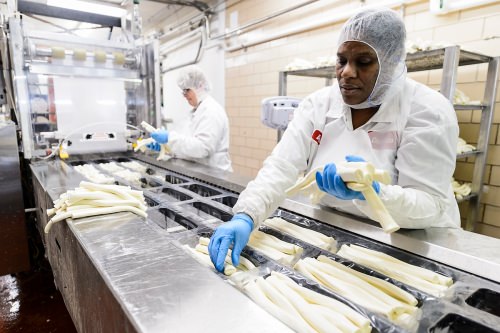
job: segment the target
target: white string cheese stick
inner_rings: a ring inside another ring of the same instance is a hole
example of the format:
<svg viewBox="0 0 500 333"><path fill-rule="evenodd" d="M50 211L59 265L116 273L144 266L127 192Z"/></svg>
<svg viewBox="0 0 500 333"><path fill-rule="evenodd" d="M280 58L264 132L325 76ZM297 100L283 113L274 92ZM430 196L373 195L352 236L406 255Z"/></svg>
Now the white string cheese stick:
<svg viewBox="0 0 500 333"><path fill-rule="evenodd" d="M72 218L74 219L93 216L109 214L119 212L131 212L143 217L147 217L147 214L145 212L134 207L126 206L113 206L115 207L94 208L90 208L78 210L73 211L64 213L58 216L54 216L47 224L44 229L44 233L48 233L53 224L59 222L68 218Z"/></svg>
<svg viewBox="0 0 500 333"><path fill-rule="evenodd" d="M311 258L306 258L307 263L332 277L337 278L355 287L361 294L369 294L371 295L388 306L391 307L394 314L391 319L393 319L403 313L414 313L417 309L412 305L402 302L379 289L352 273L353 270L335 262L327 264ZM340 265L347 269L339 269L339 265ZM405 292L402 289L401 292Z"/></svg>
<svg viewBox="0 0 500 333"><path fill-rule="evenodd" d="M389 261L385 261L375 256L370 256L363 252L359 252L347 245L343 245L338 253L341 256L357 263L371 268L397 280L421 290L437 297L441 297L448 287L440 284L434 284L428 281L422 279L414 275L410 274L404 272L401 267Z"/></svg>
<svg viewBox="0 0 500 333"><path fill-rule="evenodd" d="M403 267L402 269L409 271L430 282L441 284L446 286L450 286L453 282L451 278L423 268L409 264L391 256L385 253L368 249L357 245L351 244L351 249L358 250L367 254L378 257L384 260L390 261Z"/></svg>
<svg viewBox="0 0 500 333"><path fill-rule="evenodd" d="M358 327L351 322L346 318L340 314L328 308L321 305L315 304L311 304L312 309L319 314L325 318L329 323L337 328L342 332L360 332L361 328Z"/></svg>
<svg viewBox="0 0 500 333"><path fill-rule="evenodd" d="M352 285L340 279L331 276L321 271L320 270L304 261L302 266L299 267L295 266L299 272L303 273L302 269L306 268L307 272L314 277L313 280L318 282L323 285L341 295L362 306L375 312L380 313L392 320L397 314L397 312L393 310L394 309L375 297L368 293L360 294L358 290Z"/></svg>
<svg viewBox="0 0 500 333"><path fill-rule="evenodd" d="M298 332L303 333L315 333L309 326L307 323L305 323L301 317L295 317L288 313L278 306L271 301L259 287L256 282L250 281L243 289L246 294L256 303L267 311L274 316L279 319L291 328Z"/></svg>
<svg viewBox="0 0 500 333"><path fill-rule="evenodd" d="M271 275L265 280L269 283L282 294L285 295L292 305L299 313L310 326L316 331L322 333L341 332L338 328L330 325L326 322L322 316L311 308L305 299L300 296L294 289L290 288L285 284L282 284L280 279L275 276Z"/></svg>
<svg viewBox="0 0 500 333"><path fill-rule="evenodd" d="M336 251L336 241L333 237L329 237L319 232L314 231L304 227L301 227L277 217L273 218L267 219L262 223L267 226L285 233L290 235L296 238L329 251Z"/></svg>
<svg viewBox="0 0 500 333"><path fill-rule="evenodd" d="M273 271L271 274L279 278L282 282L282 283L286 284L297 292L305 299L310 303L321 305L330 308L336 312L340 313L347 318L358 327L362 328L363 332L371 332L370 322L369 320L345 304L327 296L317 293L309 289L300 286L288 277L282 274Z"/></svg>
<svg viewBox="0 0 500 333"><path fill-rule="evenodd" d="M258 243L267 246L272 247L281 252L288 254L299 254L303 252L303 249L299 246L284 241L272 235L263 232L256 229L251 235L250 239L254 245Z"/></svg>
<svg viewBox="0 0 500 333"><path fill-rule="evenodd" d="M318 261L329 264L334 265L338 268L349 272L371 284L399 300L407 304L414 306L418 305L418 300L414 296L409 293L390 283L384 280L371 276L364 274L353 269L351 269L321 254L317 259Z"/></svg>

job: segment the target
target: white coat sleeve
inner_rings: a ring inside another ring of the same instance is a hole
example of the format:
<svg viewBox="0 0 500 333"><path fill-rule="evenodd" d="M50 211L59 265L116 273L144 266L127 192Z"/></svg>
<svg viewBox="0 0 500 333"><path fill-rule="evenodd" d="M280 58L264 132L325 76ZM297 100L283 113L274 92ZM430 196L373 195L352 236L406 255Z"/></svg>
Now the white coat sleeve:
<svg viewBox="0 0 500 333"><path fill-rule="evenodd" d="M396 222L403 228L415 229L432 227L438 222L442 225L447 225L447 220L444 224L442 219L450 219L445 213L450 205L449 187L455 167L458 136L458 125L455 113L452 106L442 95L424 86L420 86L416 91L411 107L407 122L402 132L402 136L396 156L395 166L398 173L398 180L396 185L381 185L380 198ZM371 213L368 205L360 200L355 200L355 205L370 217ZM455 221L449 221L448 226L454 225Z"/></svg>
<svg viewBox="0 0 500 333"><path fill-rule="evenodd" d="M220 113L216 109L217 106L207 102L207 105L200 105L199 109L195 112L201 112L197 117L196 122L192 124L193 128L192 135L186 135L173 131L169 133L169 139L168 143L172 151L176 157L189 159L194 158L198 159L205 158L213 154L216 150L217 145L223 135L222 131L224 130L223 123L220 118ZM201 106L205 109L200 110Z"/></svg>
<svg viewBox="0 0 500 333"><path fill-rule="evenodd" d="M263 166L254 180L249 183L245 190L241 193L237 202L233 209L234 213L246 213L254 220L254 229L264 220L270 216L274 211L285 199L285 190L295 183L300 173L306 170L312 140L311 136L314 130L314 121L316 112L323 112L328 100L328 89L324 88L305 99L294 113L294 117L283 135L281 140L274 149L272 153L264 162Z"/></svg>

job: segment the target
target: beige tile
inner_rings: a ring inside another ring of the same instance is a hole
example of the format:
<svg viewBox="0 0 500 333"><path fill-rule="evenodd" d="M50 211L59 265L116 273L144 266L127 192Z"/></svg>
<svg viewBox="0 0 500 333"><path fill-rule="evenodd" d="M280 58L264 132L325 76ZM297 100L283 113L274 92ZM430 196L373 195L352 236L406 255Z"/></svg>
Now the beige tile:
<svg viewBox="0 0 500 333"><path fill-rule="evenodd" d="M487 164L496 165L496 166L500 166L500 145L489 145L488 152L487 160Z"/></svg>
<svg viewBox="0 0 500 333"><path fill-rule="evenodd" d="M428 1L421 1L419 2L407 5L405 9L405 13L406 15L417 14L423 12L427 12L428 14L429 9L429 5Z"/></svg>
<svg viewBox="0 0 500 333"><path fill-rule="evenodd" d="M415 29L415 21L416 15L414 14L408 14L404 16L404 21L407 33L413 32Z"/></svg>
<svg viewBox="0 0 500 333"><path fill-rule="evenodd" d="M418 40L424 40L422 41L429 40L434 40L433 36L434 34L434 30L432 29L425 29L427 30L414 31L407 34L407 40L417 41Z"/></svg>
<svg viewBox="0 0 500 333"><path fill-rule="evenodd" d="M479 136L479 124L467 124L461 123L460 125L459 123L460 131L460 137L466 141L467 142L472 144L476 144Z"/></svg>
<svg viewBox="0 0 500 333"><path fill-rule="evenodd" d="M490 130L489 144L492 145L496 144L496 140L499 126L498 124L492 124Z"/></svg>
<svg viewBox="0 0 500 333"><path fill-rule="evenodd" d="M488 185L483 187L484 192L481 201L482 203L496 206L500 206L500 187L491 185Z"/></svg>
<svg viewBox="0 0 500 333"><path fill-rule="evenodd" d="M462 21L457 23L435 28L434 35L434 40L454 43L458 43L474 41L478 40L482 38L482 33L483 29L484 21L483 19L472 19L474 20Z"/></svg>
<svg viewBox="0 0 500 333"><path fill-rule="evenodd" d="M494 113L492 123L495 124L499 124L500 122L500 104L498 101L496 104L495 102ZM478 123L479 123L481 118L482 112L480 111L474 111L473 114L472 121Z"/></svg>
<svg viewBox="0 0 500 333"><path fill-rule="evenodd" d="M484 235L496 238L500 238L500 227L498 227L483 223L477 223L476 228L476 232Z"/></svg>
<svg viewBox="0 0 500 333"><path fill-rule="evenodd" d="M415 30L421 30L438 27L443 26L447 26L452 25L457 23L459 19L459 13L457 12L444 15L434 15L428 11L415 14L416 17L415 22Z"/></svg>
<svg viewBox="0 0 500 333"><path fill-rule="evenodd" d="M466 94L465 95L469 97L471 101L480 101L483 99L485 86L484 84L475 82L470 82L468 83L458 83L457 86L458 90L459 89Z"/></svg>
<svg viewBox="0 0 500 333"><path fill-rule="evenodd" d="M499 4L491 3L493 4L489 4L472 8L470 9L460 11L460 19L468 19L475 18L486 17L486 19L493 17L492 15L496 14L500 12L500 4ZM499 19L500 18L497 18L497 23Z"/></svg>
<svg viewBox="0 0 500 333"><path fill-rule="evenodd" d="M460 42L461 48L468 51L484 54L490 56L497 56L500 43L500 39L497 38L485 40L481 38L471 39L467 41Z"/></svg>
<svg viewBox="0 0 500 333"><path fill-rule="evenodd" d="M470 123L472 120L472 111L470 110L460 110L456 112L458 122L461 123Z"/></svg>
<svg viewBox="0 0 500 333"><path fill-rule="evenodd" d="M489 180L489 184L492 185L496 186L500 186L500 166L491 166L491 176ZM500 219L499 220L500 222Z"/></svg>
<svg viewBox="0 0 500 333"><path fill-rule="evenodd" d="M414 80L423 84L427 84L428 82L429 76L429 72L427 71L422 71L420 72L412 72L408 73L408 77Z"/></svg>
<svg viewBox="0 0 500 333"><path fill-rule="evenodd" d="M485 82L487 77L488 64L486 63L482 63L484 64L478 64L477 67L478 69L477 74L476 81L483 82Z"/></svg>
<svg viewBox="0 0 500 333"><path fill-rule="evenodd" d="M473 173L474 165L475 164L465 162L461 160L460 160L458 161L457 161L455 170L454 174L454 178L458 181L467 182L471 182Z"/></svg>
<svg viewBox="0 0 500 333"><path fill-rule="evenodd" d="M496 11L492 11L488 14L493 14L491 13L497 14L485 18L484 28L483 35L484 38L490 38L488 37L498 36L498 24L500 21L500 5L495 6L497 7Z"/></svg>

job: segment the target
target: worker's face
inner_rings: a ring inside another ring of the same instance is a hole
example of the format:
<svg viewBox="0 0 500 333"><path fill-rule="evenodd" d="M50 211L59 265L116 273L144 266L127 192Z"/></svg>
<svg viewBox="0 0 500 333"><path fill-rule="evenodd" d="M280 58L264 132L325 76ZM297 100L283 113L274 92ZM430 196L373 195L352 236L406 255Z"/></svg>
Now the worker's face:
<svg viewBox="0 0 500 333"><path fill-rule="evenodd" d="M336 74L340 89L344 102L351 105L359 104L367 100L374 88L378 76L379 66L377 55L374 49L364 43L355 41L348 41L340 45L337 53Z"/></svg>
<svg viewBox="0 0 500 333"><path fill-rule="evenodd" d="M193 89L184 89L182 92L183 95L191 106L195 108L198 104L197 98L196 94Z"/></svg>

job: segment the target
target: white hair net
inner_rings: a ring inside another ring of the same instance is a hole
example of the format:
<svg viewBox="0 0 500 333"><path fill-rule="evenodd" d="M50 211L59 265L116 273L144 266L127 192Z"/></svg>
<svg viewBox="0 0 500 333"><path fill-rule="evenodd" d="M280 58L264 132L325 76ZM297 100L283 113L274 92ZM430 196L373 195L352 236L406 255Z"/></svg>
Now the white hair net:
<svg viewBox="0 0 500 333"><path fill-rule="evenodd" d="M402 89L406 76L406 70L405 59L406 55L405 46L406 31L404 23L400 16L393 10L384 8L362 10L349 19L344 25L340 34L338 44L339 46L348 41L357 41L365 43L375 50L377 54L379 65L379 71L377 79L373 89L367 100L359 104L349 106L355 109L361 109L381 105L384 101L393 96Z"/></svg>
<svg viewBox="0 0 500 333"><path fill-rule="evenodd" d="M210 91L210 84L204 73L201 68L195 65L193 65L185 68L180 71L177 81L177 83L180 89L189 89L194 90L199 100L203 99L207 92Z"/></svg>

